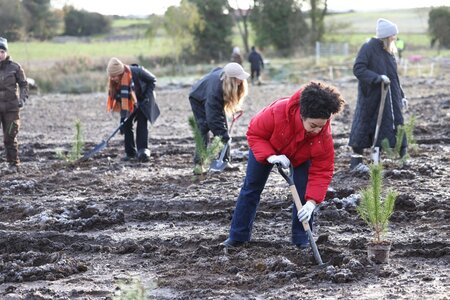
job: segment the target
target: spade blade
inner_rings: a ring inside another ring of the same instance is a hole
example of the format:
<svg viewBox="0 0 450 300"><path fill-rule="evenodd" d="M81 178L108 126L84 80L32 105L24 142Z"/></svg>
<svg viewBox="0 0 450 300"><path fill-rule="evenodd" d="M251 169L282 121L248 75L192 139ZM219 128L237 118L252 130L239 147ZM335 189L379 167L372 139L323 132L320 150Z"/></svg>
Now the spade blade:
<svg viewBox="0 0 450 300"><path fill-rule="evenodd" d="M227 162L225 161L219 160L221 159L215 159L217 160L213 160L210 165L210 171L215 172L220 172L224 170L227 164Z"/></svg>
<svg viewBox="0 0 450 300"><path fill-rule="evenodd" d="M107 142L106 141L102 141L102 142L95 146L95 148L88 152L84 154L82 158L80 160L84 161L90 158L96 154L97 153L103 150L107 146Z"/></svg>

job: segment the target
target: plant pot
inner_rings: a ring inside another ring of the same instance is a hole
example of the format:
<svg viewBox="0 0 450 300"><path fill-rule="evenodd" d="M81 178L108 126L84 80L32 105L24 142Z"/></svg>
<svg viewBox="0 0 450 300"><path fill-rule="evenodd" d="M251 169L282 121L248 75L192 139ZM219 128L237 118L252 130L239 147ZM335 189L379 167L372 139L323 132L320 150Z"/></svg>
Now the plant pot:
<svg viewBox="0 0 450 300"><path fill-rule="evenodd" d="M387 241L384 241L380 243L368 243L367 247L368 259L373 262L377 264L387 264L389 261L389 257L391 246L391 242Z"/></svg>

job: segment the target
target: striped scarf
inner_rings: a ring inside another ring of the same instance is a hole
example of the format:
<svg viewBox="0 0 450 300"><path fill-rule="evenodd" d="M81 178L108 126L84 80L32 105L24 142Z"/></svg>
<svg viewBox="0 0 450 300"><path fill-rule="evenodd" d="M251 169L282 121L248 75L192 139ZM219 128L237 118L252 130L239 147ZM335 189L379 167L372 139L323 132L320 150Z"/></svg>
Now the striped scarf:
<svg viewBox="0 0 450 300"><path fill-rule="evenodd" d="M124 110L125 111L133 112L137 99L134 90L134 85L132 79L132 74L129 66L125 65L125 71L122 76L121 81L119 86L115 84L109 80L109 88L107 102L107 111L120 112ZM115 95L120 92L120 101L117 101Z"/></svg>

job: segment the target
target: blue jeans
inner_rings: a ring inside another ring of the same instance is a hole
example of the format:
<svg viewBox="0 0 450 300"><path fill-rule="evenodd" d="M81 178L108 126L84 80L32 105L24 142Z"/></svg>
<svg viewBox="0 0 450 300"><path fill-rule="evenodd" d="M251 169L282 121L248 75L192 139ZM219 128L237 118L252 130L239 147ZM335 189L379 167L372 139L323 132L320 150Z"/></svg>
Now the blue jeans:
<svg viewBox="0 0 450 300"><path fill-rule="evenodd" d="M249 150L249 155L245 180L238 197L231 224L230 233L230 239L244 242L250 240L254 220L256 215L256 211L260 201L260 197L272 168L272 164L267 165L257 162L251 150ZM295 185L300 197L302 204L306 204L304 199L308 178L309 160L294 169L294 179ZM292 217L292 244L304 244L308 243L308 237L297 217L297 209L293 204ZM309 223L312 231L313 216L311 217ZM289 190L288 185L286 182L286 190Z"/></svg>

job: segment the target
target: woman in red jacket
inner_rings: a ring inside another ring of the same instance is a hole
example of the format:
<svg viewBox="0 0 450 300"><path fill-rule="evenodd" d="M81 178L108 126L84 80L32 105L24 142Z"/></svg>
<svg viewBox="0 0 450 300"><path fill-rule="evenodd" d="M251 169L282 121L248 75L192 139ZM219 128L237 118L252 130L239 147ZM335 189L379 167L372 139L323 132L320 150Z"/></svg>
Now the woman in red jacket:
<svg viewBox="0 0 450 300"><path fill-rule="evenodd" d="M309 221L312 228L312 214L316 205L323 201L332 178L334 167L334 145L331 133L330 118L341 110L345 102L338 91L334 87L318 82L310 82L289 98L282 98L269 105L252 118L247 133L247 137L250 149L246 176L237 201L231 225L229 238L222 243L226 247L237 247L250 240L253 223L263 189L274 164L281 164L283 168L288 168L292 164L294 168L294 181L303 205L299 213L293 205L292 224L292 243L301 248L309 247L308 237L300 222Z"/></svg>

